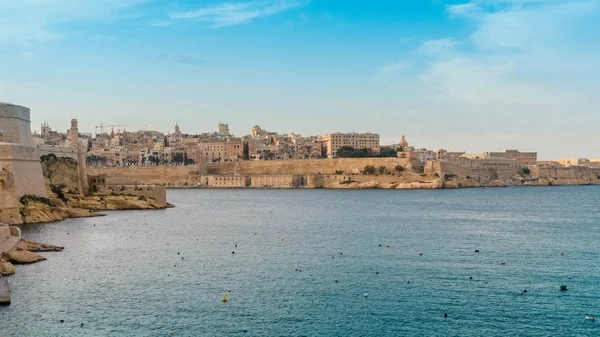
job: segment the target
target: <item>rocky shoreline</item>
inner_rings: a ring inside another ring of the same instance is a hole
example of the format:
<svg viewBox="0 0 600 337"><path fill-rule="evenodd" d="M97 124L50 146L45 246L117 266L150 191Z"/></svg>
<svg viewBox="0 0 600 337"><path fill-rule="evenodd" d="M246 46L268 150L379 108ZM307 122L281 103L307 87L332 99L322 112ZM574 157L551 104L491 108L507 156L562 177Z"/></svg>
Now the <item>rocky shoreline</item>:
<svg viewBox="0 0 600 337"><path fill-rule="evenodd" d="M17 245L16 249L9 252L5 252L0 255L0 274L3 276L8 276L15 273L15 264L31 264L46 260L46 258L36 253L39 252L59 252L65 249L63 247L29 241L25 239L21 239Z"/></svg>

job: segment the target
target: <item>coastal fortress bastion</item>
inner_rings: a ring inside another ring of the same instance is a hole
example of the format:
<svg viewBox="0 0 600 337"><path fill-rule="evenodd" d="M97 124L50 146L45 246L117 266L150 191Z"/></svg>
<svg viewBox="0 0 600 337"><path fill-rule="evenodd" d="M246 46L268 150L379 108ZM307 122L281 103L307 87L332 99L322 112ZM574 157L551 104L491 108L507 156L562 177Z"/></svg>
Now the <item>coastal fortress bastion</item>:
<svg viewBox="0 0 600 337"><path fill-rule="evenodd" d="M0 222L11 224L20 223L19 199L25 195L35 195L41 197L47 197L47 192L40 162L40 151L34 144L31 134L30 119L30 110L26 107L0 102Z"/></svg>

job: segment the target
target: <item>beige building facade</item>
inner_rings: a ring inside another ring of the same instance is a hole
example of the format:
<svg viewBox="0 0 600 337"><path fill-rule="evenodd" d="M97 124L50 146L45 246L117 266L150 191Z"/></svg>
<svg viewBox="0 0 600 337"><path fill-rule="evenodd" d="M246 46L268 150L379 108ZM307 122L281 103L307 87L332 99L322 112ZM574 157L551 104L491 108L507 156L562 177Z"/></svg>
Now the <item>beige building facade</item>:
<svg viewBox="0 0 600 337"><path fill-rule="evenodd" d="M371 133L334 133L332 134L328 134L321 137L321 141L323 145L323 150L328 158L333 158L339 149L345 146L353 147L355 149L371 149L375 155L380 152L380 138L379 134Z"/></svg>

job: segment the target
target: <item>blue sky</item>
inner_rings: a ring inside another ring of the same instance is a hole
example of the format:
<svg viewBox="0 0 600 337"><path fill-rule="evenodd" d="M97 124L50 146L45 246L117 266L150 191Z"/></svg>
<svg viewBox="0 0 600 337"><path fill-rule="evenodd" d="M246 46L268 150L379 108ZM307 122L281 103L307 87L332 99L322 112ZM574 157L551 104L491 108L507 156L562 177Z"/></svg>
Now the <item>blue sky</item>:
<svg viewBox="0 0 600 337"><path fill-rule="evenodd" d="M347 0L240 0L236 1L128 0L0 0L0 100L31 107L34 129L44 120L48 120L55 129L66 130L72 117L80 119L80 128L91 133L98 124L130 124L129 129L149 128L167 132L177 121L186 133L213 131L219 121L227 121L235 134L246 135L255 123L270 131L308 135L352 131L381 133L383 143L396 142L403 133L414 146L475 152L511 148L539 152L542 159L561 157L600 157L598 89L600 85L600 0L394 0L369 1Z"/></svg>

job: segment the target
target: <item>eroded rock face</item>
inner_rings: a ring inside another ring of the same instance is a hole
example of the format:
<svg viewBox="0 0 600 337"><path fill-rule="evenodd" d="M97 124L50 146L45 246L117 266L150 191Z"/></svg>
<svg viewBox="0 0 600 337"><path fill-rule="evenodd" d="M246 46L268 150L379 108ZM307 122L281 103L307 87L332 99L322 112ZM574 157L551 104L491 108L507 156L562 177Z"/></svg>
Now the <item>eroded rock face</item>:
<svg viewBox="0 0 600 337"><path fill-rule="evenodd" d="M9 261L5 259L0 257L0 274L4 276L8 276L13 274L15 273L15 269L13 265Z"/></svg>
<svg viewBox="0 0 600 337"><path fill-rule="evenodd" d="M45 223L64 220L69 217L68 213L65 209L57 207L52 207L46 204L39 202L28 202L27 205L23 206L21 213L24 223Z"/></svg>
<svg viewBox="0 0 600 337"><path fill-rule="evenodd" d="M41 252L56 251L60 251L64 250L64 247L56 246L54 245L44 244L30 241L23 239L17 244L17 251Z"/></svg>
<svg viewBox="0 0 600 337"><path fill-rule="evenodd" d="M35 253L27 251L12 251L14 252L4 253L3 258L14 264L29 264L38 262L46 260L44 257Z"/></svg>

